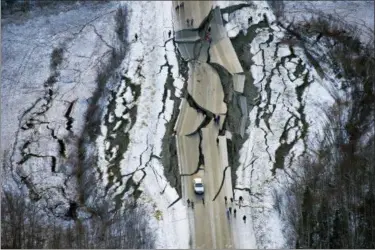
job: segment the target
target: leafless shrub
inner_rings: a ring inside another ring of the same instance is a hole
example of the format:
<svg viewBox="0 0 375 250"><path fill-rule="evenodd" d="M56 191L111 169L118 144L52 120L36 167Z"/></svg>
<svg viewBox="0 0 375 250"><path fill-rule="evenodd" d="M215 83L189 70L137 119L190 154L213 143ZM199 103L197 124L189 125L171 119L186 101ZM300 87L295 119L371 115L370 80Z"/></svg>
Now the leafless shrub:
<svg viewBox="0 0 375 250"><path fill-rule="evenodd" d="M141 248L153 248L155 239L148 225L147 219L144 216L145 211L142 206L129 203L125 205L123 210L111 213L103 207L101 217L97 216L87 220L63 221L62 219L47 215L33 203L26 201L22 195L8 190L3 190L1 198L1 207L2 211L1 216L1 248L118 248L122 249Z"/></svg>
<svg viewBox="0 0 375 250"><path fill-rule="evenodd" d="M375 152L374 135L375 101L374 71L375 63L374 48L373 43L366 44L361 41L358 33L353 26L331 16L321 15L301 23L291 23L286 29L290 35L285 42L291 45L299 44L304 48L305 52L315 56L313 64L324 62L333 68L336 75L342 82L341 92L337 94L337 88L329 89L336 102L332 107L325 108L325 114L328 118L324 128L324 139L318 143L318 149L310 155L305 155L300 164L304 175L288 187L287 209L283 216L288 225L286 233L289 246L295 248L374 248L375 236L375 172L373 165L374 154L368 152ZM331 49L326 54L314 52L318 43Z"/></svg>
<svg viewBox="0 0 375 250"><path fill-rule="evenodd" d="M284 13L284 10L285 6L283 0L277 0L279 1L270 0L272 1L267 1L272 9L277 20L278 20L283 17Z"/></svg>
<svg viewBox="0 0 375 250"><path fill-rule="evenodd" d="M55 69L54 70L62 63L63 59L63 55L64 51L63 48L59 47L61 48L54 48L51 55L51 69Z"/></svg>

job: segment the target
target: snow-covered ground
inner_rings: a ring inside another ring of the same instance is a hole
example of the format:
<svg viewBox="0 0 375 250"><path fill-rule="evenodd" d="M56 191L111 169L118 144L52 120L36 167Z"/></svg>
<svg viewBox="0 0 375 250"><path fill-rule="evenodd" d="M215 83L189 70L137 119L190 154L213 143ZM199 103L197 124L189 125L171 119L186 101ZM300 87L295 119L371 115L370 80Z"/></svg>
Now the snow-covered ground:
<svg viewBox="0 0 375 250"><path fill-rule="evenodd" d="M136 103L138 107L135 125L128 131L130 143L120 163L123 184L135 172L133 180L137 182L141 180L140 188L143 192L140 199L148 205L152 217L150 221L158 234L156 248L188 248L189 231L187 221L187 209L180 201L168 208L178 197L176 190L170 186L163 173L163 167L157 157L161 157L162 139L165 133L165 123L170 120L172 114L173 102L170 98L171 93L168 91L165 103L162 102L164 89L168 74L168 66L161 67L167 61L171 67L172 75L175 80L174 84L177 89L181 88L183 83L179 76L179 72L175 50L172 40L168 40L168 31L172 29L172 16L170 11L164 11L172 9L172 2L141 2L129 2L130 19L129 26L130 49L122 66L126 76L132 83L141 86L141 93ZM106 133L98 138L99 153L101 159L105 159L105 139L112 131L102 128ZM124 103L123 99L133 99L127 91L123 96L117 96L115 113ZM121 179L116 179L116 184L111 187L116 194L120 194L125 190L125 185L120 186ZM100 165L104 172L108 164L103 160ZM126 82L122 81L121 88L125 88ZM108 183L105 173L103 183ZM139 40L134 40L136 33Z"/></svg>
<svg viewBox="0 0 375 250"><path fill-rule="evenodd" d="M297 47L294 48L294 56L288 45L279 43L284 36L284 31L274 24L275 18L266 2L253 1L254 7L247 7L232 13L228 17L227 30L233 38L242 30L247 29L249 24L248 18L250 12L253 19L250 25L255 25L264 19L262 15L266 15L270 26L256 29L256 34L250 45L250 51L253 63L250 70L260 94L260 103L250 111L250 126L246 129L249 136L240 152L240 166L237 172L236 197L243 196L245 201L245 208L252 219L243 233L255 232L257 248L280 248L287 247L284 233L286 229L274 200L275 190L283 197L282 188L288 184L288 180L299 170L299 156L310 149L321 135L321 129L327 119L324 115L323 108L332 105L334 100L329 93L329 89L337 89L339 85L329 71L324 72L329 76L322 79L308 61L302 50ZM306 85L305 89L301 86Z"/></svg>
<svg viewBox="0 0 375 250"><path fill-rule="evenodd" d="M331 16L336 19L340 20L344 23L352 25L359 30L359 33L362 39L366 40L369 38L373 37L374 31L374 1L297 1L284 1L285 7L285 17L288 21L292 21L294 19L295 22L311 18L313 16L317 16L321 11L327 17Z"/></svg>
<svg viewBox="0 0 375 250"><path fill-rule="evenodd" d="M47 204L51 208L56 208L58 213L64 213L69 207L69 200L76 199L75 184L69 177L70 173L64 167L75 148L76 140L82 129L87 102L96 86L96 78L99 64L106 62L110 44L115 42L113 30L106 27L115 25L113 17L116 10L116 4L87 4L68 11L60 11L59 6L50 15L35 15L32 11L29 18L17 21L2 20L2 40L1 111L2 115L1 124L1 138L2 158L11 156L11 165L14 172L36 184L35 189L44 197L55 197ZM54 49L61 49L61 63L51 67L51 55ZM3 187L12 184L12 179L4 178ZM68 117L73 117L72 127L68 128ZM66 196L59 191L59 187L64 187Z"/></svg>
<svg viewBox="0 0 375 250"><path fill-rule="evenodd" d="M111 159L115 158L120 147L112 147L106 136L128 131L130 141L126 152L119 166L123 175L143 168L132 176L124 177L122 186L116 178L110 190L118 194L124 189L127 178L132 178L135 183L141 182L139 189L144 191L138 201L143 201L150 212L150 224L157 235L156 248L188 248L189 233L186 208L181 201L168 208L178 197L176 190L171 188L164 175L162 166L158 159L161 153L161 142L165 132L165 123L170 120L174 101L169 99L171 94L169 90L164 104L162 100L169 67L163 66L167 59L172 71L177 98L180 94L183 83L179 75L177 62L172 41L168 41L168 31L172 29L172 19L171 12L166 10L172 9L171 2L110 2L101 5L87 4L68 11L56 11L46 15L29 15L33 17L17 23L7 21L2 28L2 102L1 147L4 151L11 152L14 146L13 164L17 167L17 173L27 176L32 183L36 183L36 190L47 199L50 207L57 207L56 211L63 215L69 207L69 199L76 199L75 184L60 167L70 160L60 156L58 139L64 140L67 158L75 149L75 143L82 131L88 101L97 85L96 79L101 63L105 64L110 51L118 43L114 29L114 16L119 5L127 4L129 12L128 22L130 46L118 73L126 76L134 86L140 86L140 93L136 99L135 91L122 80L116 96L116 107L109 115L108 122L114 121L127 110L137 105L136 121L132 126L122 127L119 121L111 132L102 124L102 135L98 137L99 159L98 167L103 171L103 182L97 184L97 189L104 189L108 183L106 167L105 149L111 148ZM54 48L63 48L63 58L61 64L55 69L50 68L51 55ZM22 146L27 145L26 154L36 154L44 157L30 157L21 166L17 164L24 156ZM70 116L74 119L70 130L66 130L67 120L65 115L72 103ZM40 120L37 124L26 130L17 128L29 122L30 118ZM56 75L56 82L46 87L45 81L52 75ZM52 156L57 161L55 170L51 172ZM35 113L45 109L46 104L49 109L42 115L36 116ZM66 198L58 191L60 187L66 188ZM124 121L132 119L128 114L123 114ZM40 97L41 99L35 106L28 110ZM3 185L10 185L12 181L8 180ZM50 93L53 100L48 104ZM133 39L138 33L138 40ZM122 198L130 196L125 193ZM21 116L27 110L27 115Z"/></svg>
<svg viewBox="0 0 375 250"><path fill-rule="evenodd" d="M165 101L163 97L169 69L173 77L176 97L180 97L184 79L180 77L174 45L168 38L168 31L172 29L172 2L134 2L117 2L79 5L69 10L51 12L47 15L33 15L17 23L2 21L1 149L3 157L5 152L10 153L14 171L36 184L36 190L45 197L50 197L48 206L55 208L55 212L63 214L69 207L69 201L76 199L76 185L67 168L71 163L69 159L84 125L84 115L91 97L97 85L96 79L99 68L106 62L112 49L118 43L114 29L114 16L118 5L128 5L129 47L118 73L126 77L115 84L117 92L107 100L108 109L104 113L100 130L102 134L97 138L98 154L98 168L102 174L102 182L97 184L99 189L109 186L111 191L123 200L135 191L134 186L124 193L129 178L143 191L139 199L149 209L149 221L157 236L156 248L188 248L190 235L187 216L188 211L180 200L168 208L179 196L167 181L160 161L162 144L166 123L171 119L173 103L171 90L167 90ZM249 137L240 152L240 166L237 172L236 197L243 196L245 201L241 211L249 215L246 224L239 218L233 223L236 245L242 248L279 248L287 246L283 234L284 227L274 203L274 190L288 183L288 177L298 170L298 156L321 135L321 127L326 118L322 115L321 108L332 104L333 100L329 93L329 88L336 88L340 85L332 76L322 79L309 64L303 52L296 47L293 57L288 45L278 44L285 32L272 23L269 28L258 28L249 48L253 62L250 71L260 92L260 104L249 112L251 123L247 130ZM253 1L252 5L225 16L227 32L231 38L249 27L249 14L253 17L251 25L255 25L262 21L264 13L270 23L276 19L266 2ZM50 66L52 51L57 48L63 49L62 62L55 68ZM120 150L123 145L111 139L127 134L129 142L125 153ZM220 1L216 4L223 8L247 1ZM300 3L286 2L287 9L299 11ZM357 4L358 9L367 10L371 3ZM68 116L73 118L72 128L67 130ZM324 2L316 7L335 10ZM12 183L9 178L3 179L3 188ZM280 155L289 145L290 149L280 161ZM119 169L119 175L109 170L109 166ZM114 110L108 107L112 100L115 104ZM65 152L61 152L61 140L65 146ZM39 156L26 158L27 153ZM65 196L58 190L65 187ZM131 114L136 106L136 118ZM307 131L305 141L301 136ZM55 169L51 169L55 160ZM305 83L306 89L300 88Z"/></svg>

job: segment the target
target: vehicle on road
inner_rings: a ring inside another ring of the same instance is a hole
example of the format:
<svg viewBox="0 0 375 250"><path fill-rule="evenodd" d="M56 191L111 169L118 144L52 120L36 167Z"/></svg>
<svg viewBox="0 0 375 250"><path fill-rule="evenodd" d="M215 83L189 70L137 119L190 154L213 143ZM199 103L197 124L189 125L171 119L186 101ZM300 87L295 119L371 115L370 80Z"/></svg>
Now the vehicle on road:
<svg viewBox="0 0 375 250"><path fill-rule="evenodd" d="M194 192L197 194L204 194L204 186L202 180L202 178L194 178L193 180L193 184Z"/></svg>

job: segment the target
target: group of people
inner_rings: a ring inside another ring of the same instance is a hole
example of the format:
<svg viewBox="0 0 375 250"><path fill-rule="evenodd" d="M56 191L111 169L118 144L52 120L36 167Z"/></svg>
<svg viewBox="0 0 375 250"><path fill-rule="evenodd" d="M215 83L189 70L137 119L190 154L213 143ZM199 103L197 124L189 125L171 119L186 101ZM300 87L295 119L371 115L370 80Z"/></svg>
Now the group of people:
<svg viewBox="0 0 375 250"><path fill-rule="evenodd" d="M182 4L176 6L175 9L177 12L181 7L181 9L184 8L184 2L180 3Z"/></svg>
<svg viewBox="0 0 375 250"><path fill-rule="evenodd" d="M172 32L170 29L168 33L168 38L170 38L172 34ZM138 35L139 34L135 33L135 41L139 40L138 39Z"/></svg>
<svg viewBox="0 0 375 250"><path fill-rule="evenodd" d="M177 12L181 9L185 8L184 7L184 2L182 2L182 3L176 6L175 9ZM193 25L194 20L192 19L187 19L186 22L188 27L190 26L194 26Z"/></svg>
<svg viewBox="0 0 375 250"><path fill-rule="evenodd" d="M194 208L194 201L190 201L190 199L187 199L187 206L192 208L193 210ZM202 199L202 204L205 205L205 201L203 196Z"/></svg>
<svg viewBox="0 0 375 250"><path fill-rule="evenodd" d="M186 21L187 23L188 28L189 26L190 23L190 26L193 26L194 19L187 19Z"/></svg>
<svg viewBox="0 0 375 250"><path fill-rule="evenodd" d="M232 214L232 208L231 206L226 209L227 218L229 219ZM189 199L187 199L187 206L192 208L193 210L194 208L194 201L192 201ZM242 202L243 204L243 197L241 196L239 196L239 210L241 207ZM235 219L237 214L237 209L234 207L233 209L233 213ZM225 202L225 206L227 206L228 202L227 201L227 196L224 197ZM246 223L246 215L243 215L242 220L243 218L244 223ZM233 207L234 197L233 199L231 196L230 201ZM205 205L205 201L203 196L202 199L202 204Z"/></svg>
<svg viewBox="0 0 375 250"><path fill-rule="evenodd" d="M232 215L232 207L228 207L226 211L227 217L229 220L231 213ZM243 203L243 197L241 196L239 196L239 208L241 208L241 204ZM237 210L235 207L233 210L234 217L236 218ZM245 214L242 218L244 222L245 224L246 222L246 216ZM225 203L226 207L227 205L227 196L224 197ZM232 205L233 205L234 200L231 196L230 200Z"/></svg>

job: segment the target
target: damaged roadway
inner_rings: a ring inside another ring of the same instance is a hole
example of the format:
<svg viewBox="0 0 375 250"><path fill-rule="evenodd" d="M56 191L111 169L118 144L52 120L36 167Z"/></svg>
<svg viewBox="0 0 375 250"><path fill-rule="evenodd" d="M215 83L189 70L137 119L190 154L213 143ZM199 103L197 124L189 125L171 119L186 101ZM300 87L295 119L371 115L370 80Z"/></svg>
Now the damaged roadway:
<svg viewBox="0 0 375 250"><path fill-rule="evenodd" d="M195 209L190 209L189 214L192 248L235 248L233 233L231 229L231 219L227 219L224 195L229 198L233 196L231 176L231 169L228 162L227 143L227 138L218 134L222 130L228 107L224 101L224 90L218 73L211 62L229 71L235 82L236 90L243 90L244 77L233 77L237 74L243 74L243 70L222 23L220 9L215 7L212 1L193 2L189 1L173 1L174 29L178 35L178 41L175 41L184 60L188 61L189 67L189 76L187 90L189 97L194 100L194 106L186 99L182 100L181 111L175 126L178 161L181 175L182 191L182 196L185 203L189 199L195 202ZM205 185L204 204L202 202L202 196L195 195L192 185L194 177L201 177ZM186 20L191 18L195 19L193 25L188 26ZM217 125L212 115L220 116L220 121Z"/></svg>

